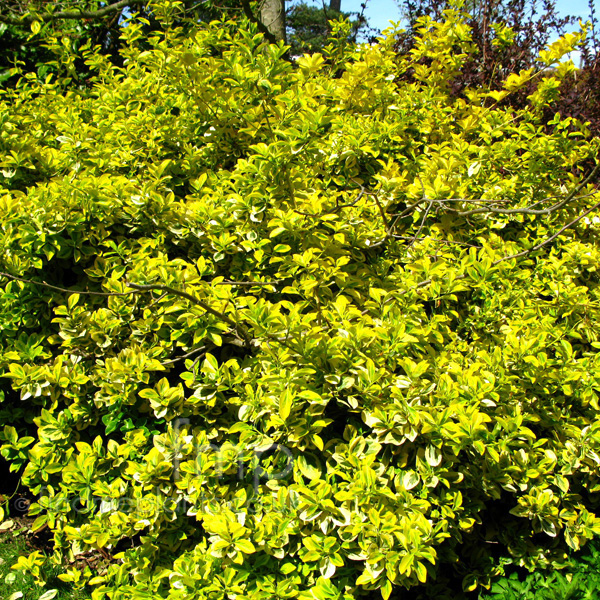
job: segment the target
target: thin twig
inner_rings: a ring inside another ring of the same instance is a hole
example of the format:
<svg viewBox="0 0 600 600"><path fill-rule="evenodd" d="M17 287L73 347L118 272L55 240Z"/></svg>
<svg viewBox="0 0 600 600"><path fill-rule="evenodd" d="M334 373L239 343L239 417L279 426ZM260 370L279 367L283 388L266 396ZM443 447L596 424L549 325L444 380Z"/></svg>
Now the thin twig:
<svg viewBox="0 0 600 600"><path fill-rule="evenodd" d="M25 15L20 18L9 17L0 14L0 22L12 25L30 24L36 21L50 21L60 19L97 19L117 11L121 10L127 6L136 3L129 0L119 0L119 1L104 7L96 11L86 11L79 9L68 11L51 12Z"/></svg>
<svg viewBox="0 0 600 600"><path fill-rule="evenodd" d="M362 198L366 194L370 193L362 188L355 200L351 202L342 204L338 204L336 198L336 206L333 208L320 213L309 213L305 212L295 209L293 209L294 212L303 216L310 217L317 217L319 218L325 215L331 214L335 213L344 208L352 207L356 205Z"/></svg>
<svg viewBox="0 0 600 600"><path fill-rule="evenodd" d="M600 201L592 207L564 226L557 232L545 240L533 247L516 254L505 256L493 262L491 266L495 266L501 263L509 260L526 256L553 242L559 235L576 224L587 215L600 207ZM411 288L401 291L397 294L400 296L404 295L411 291L425 287L431 284L434 281L430 278L420 282ZM468 274L463 274L455 277L453 281L463 280L467 278Z"/></svg>
<svg viewBox="0 0 600 600"><path fill-rule="evenodd" d="M370 193L372 194L369 194L373 196L381 216L383 222L385 227L386 233L387 234L389 235L391 233L389 223L381 202L380 202L377 194Z"/></svg>
<svg viewBox="0 0 600 600"><path fill-rule="evenodd" d="M424 201L442 204L449 202L476 203L483 204L483 203L496 204L510 202L510 199L488 199L480 198L476 199L458 198L432 199L421 198L414 204L410 206L401 213L388 213L388 215L396 217L400 216L404 216L410 212L420 204L424 202ZM449 209L453 211L457 209Z"/></svg>
<svg viewBox="0 0 600 600"><path fill-rule="evenodd" d="M163 299L168 295L168 292L165 292L158 297L159 298L154 299L152 303L146 307L149 309L151 308Z"/></svg>
<svg viewBox="0 0 600 600"><path fill-rule="evenodd" d="M123 296L137 293L136 291L118 292L101 292L82 290L76 290L68 289L46 283L45 281L37 281L13 275L0 271L0 276L13 280L36 285L44 287L65 293L72 294L103 296Z"/></svg>
<svg viewBox="0 0 600 600"><path fill-rule="evenodd" d="M420 225L417 231L411 241L409 242L408 247L410 248L418 238L422 231L429 213L433 205L433 201L430 201L428 206L421 221Z"/></svg>
<svg viewBox="0 0 600 600"><path fill-rule="evenodd" d="M214 285L220 285L243 286L265 286L276 285L285 281L285 279L280 279L270 282L248 281L230 281L226 280L215 283Z"/></svg>
<svg viewBox="0 0 600 600"><path fill-rule="evenodd" d="M163 361L159 364L166 366L186 359L196 355L196 354L204 352L206 350L206 346L202 346L202 347L194 349L187 353L183 355L169 360Z"/></svg>
<svg viewBox="0 0 600 600"><path fill-rule="evenodd" d="M162 290L186 299L199 306L207 312L222 321L229 324L245 342L247 347L251 347L251 339L246 330L232 319L223 313L216 310L202 300L188 293L163 284L135 284L127 281L128 286L136 290L144 291L149 290Z"/></svg>
<svg viewBox="0 0 600 600"><path fill-rule="evenodd" d="M555 233L543 241L529 249L523 251L512 255L508 255L493 262L492 267L506 261L527 256L551 243L566 230L572 227L589 214L600 207L600 201L568 223ZM427 286L433 283L433 278L428 278L407 289L399 291L393 296L389 296L384 302L384 304L399 296L403 296L411 292ZM455 277L452 281L458 281L466 279L468 275L464 273ZM597 168L591 173L577 189L579 189L589 181L591 176ZM368 313L370 309L366 309L360 313L364 315Z"/></svg>
<svg viewBox="0 0 600 600"><path fill-rule="evenodd" d="M36 281L12 275L1 271L0 275L9 279L41 286L68 294L93 295L106 297L109 296L125 296L141 292L139 291L160 290L187 299L203 308L206 312L231 325L234 330L243 340L248 348L251 346L251 339L245 329L225 314L214 309L205 302L188 293L163 284L136 284L126 281L126 285L134 289L127 292L99 292L76 290L71 290L43 282Z"/></svg>
<svg viewBox="0 0 600 600"><path fill-rule="evenodd" d="M457 212L457 216L469 216L475 214L487 213L510 214L519 214L546 215L558 210L574 199L580 199L577 195L593 178L600 170L600 163L598 163L586 178L577 186L561 201L546 209L533 209L528 207L511 209L497 209L492 207L475 209L468 211ZM585 197L592 194L587 194Z"/></svg>
<svg viewBox="0 0 600 600"><path fill-rule="evenodd" d="M481 248L480 245L457 241L437 238L432 238L428 236L421 237L416 239L411 236L404 236L395 234L391 234L393 238L398 239L408 240L423 241L429 239L436 242L447 244L461 245L463 246L477 248Z"/></svg>
<svg viewBox="0 0 600 600"><path fill-rule="evenodd" d="M582 219L596 209L600 207L600 201L563 227L550 237L532 248L513 255L506 256L493 262L492 265L494 266L502 262L527 255L540 249L553 241L566 230L576 224Z"/></svg>

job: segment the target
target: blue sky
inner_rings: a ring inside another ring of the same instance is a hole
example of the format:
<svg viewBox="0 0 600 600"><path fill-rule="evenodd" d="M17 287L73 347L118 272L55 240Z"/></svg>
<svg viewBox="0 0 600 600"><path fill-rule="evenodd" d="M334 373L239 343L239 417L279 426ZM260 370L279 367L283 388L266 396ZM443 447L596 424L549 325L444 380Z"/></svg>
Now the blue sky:
<svg viewBox="0 0 600 600"><path fill-rule="evenodd" d="M397 3L393 0L368 0L366 14L372 26L382 30L386 28L390 20L400 20L400 12ZM556 0L557 9L561 15L573 15L585 19L589 16L588 4L588 0ZM342 0L342 10L347 11L360 11L361 0ZM600 12L600 0L595 0L598 12Z"/></svg>

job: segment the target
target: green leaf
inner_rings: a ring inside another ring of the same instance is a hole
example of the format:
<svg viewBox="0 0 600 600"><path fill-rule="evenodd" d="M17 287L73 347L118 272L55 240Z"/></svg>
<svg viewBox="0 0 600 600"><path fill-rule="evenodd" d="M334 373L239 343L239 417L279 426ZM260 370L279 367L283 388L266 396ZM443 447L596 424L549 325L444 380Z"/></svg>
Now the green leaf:
<svg viewBox="0 0 600 600"><path fill-rule="evenodd" d="M383 599L386 600L391 596L392 591L393 587L391 581L387 578L384 583L382 585L380 589L381 594Z"/></svg>
<svg viewBox="0 0 600 600"><path fill-rule="evenodd" d="M235 545L237 549L247 554L251 554L256 551L255 547L249 540L245 539L239 539L241 540L236 540Z"/></svg>
<svg viewBox="0 0 600 600"><path fill-rule="evenodd" d="M404 474L402 481L403 487L407 490L413 489L415 487L419 484L420 480L419 474L413 471L409 471Z"/></svg>
<svg viewBox="0 0 600 600"><path fill-rule="evenodd" d="M287 388L280 397L279 404L279 416L285 421L286 421L291 411L293 403L293 393Z"/></svg>

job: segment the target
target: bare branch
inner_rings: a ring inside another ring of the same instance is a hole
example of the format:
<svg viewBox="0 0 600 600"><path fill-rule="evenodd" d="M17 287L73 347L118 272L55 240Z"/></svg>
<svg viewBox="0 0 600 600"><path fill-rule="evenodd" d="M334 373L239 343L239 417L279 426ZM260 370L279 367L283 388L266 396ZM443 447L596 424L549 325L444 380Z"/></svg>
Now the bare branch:
<svg viewBox="0 0 600 600"><path fill-rule="evenodd" d="M46 283L45 281L37 281L20 277L3 272L0 271L0 276L13 280L36 285L44 287L65 293L72 294L104 296L123 296L137 293L136 291L120 292L101 292L82 290L76 290L68 289Z"/></svg>
<svg viewBox="0 0 600 600"><path fill-rule="evenodd" d="M127 285L134 289L126 292L99 292L67 289L50 284L16 276L4 272L0 272L0 276L13 280L40 286L70 294L90 295L106 297L115 296L125 296L135 294L141 291L160 290L187 299L203 308L208 313L229 324L245 343L246 347L251 347L251 339L245 329L238 324L226 315L212 308L205 302L186 292L178 290L169 286L161 284L148 284L144 285L127 282Z"/></svg>
<svg viewBox="0 0 600 600"><path fill-rule="evenodd" d="M126 7L132 4L138 4L130 0L120 0L103 8L93 11L86 11L78 9L61 11L53 13L49 12L34 14L29 13L19 18L6 16L0 13L0 22L12 25L16 25L29 24L35 21L49 21L65 19L97 19L121 10Z"/></svg>
<svg viewBox="0 0 600 600"><path fill-rule="evenodd" d="M127 281L127 285L135 290L141 291L154 290L162 290L186 299L199 306L207 312L222 321L229 324L234 330L244 341L247 347L251 347L251 339L245 329L225 314L216 310L202 300L188 293L163 284L135 284Z"/></svg>
<svg viewBox="0 0 600 600"><path fill-rule="evenodd" d="M428 206L424 214L419 227L413 238L411 240L408 245L408 247L411 247L418 238L420 235L422 231L425 224L426 220L433 205L433 201L430 201Z"/></svg>
<svg viewBox="0 0 600 600"><path fill-rule="evenodd" d="M410 206L401 213L388 213L389 216L398 217L404 216L414 208L415 208L420 204L426 201L440 204L444 204L448 202L474 203L481 204L499 204L511 201L507 199L486 199L480 198L476 199L458 198L432 199L426 198L422 198L414 204Z"/></svg>
<svg viewBox="0 0 600 600"><path fill-rule="evenodd" d="M168 292L165 292L158 297L159 298L154 299L152 303L146 307L149 309L151 308L158 303L168 295Z"/></svg>
<svg viewBox="0 0 600 600"><path fill-rule="evenodd" d="M220 285L243 286L267 286L276 285L285 281L284 279L280 279L270 282L248 281L227 281L227 280L215 283L215 285Z"/></svg>
<svg viewBox="0 0 600 600"><path fill-rule="evenodd" d="M489 213L506 214L506 215L515 214L547 215L558 210L574 199L580 199L577 195L594 177L600 170L600 163L598 163L585 179L577 186L561 201L545 209L534 209L530 207L510 209L496 208L491 207L485 208L480 208L467 211L457 212L457 216L467 216L484 213Z"/></svg>
<svg viewBox="0 0 600 600"><path fill-rule="evenodd" d="M582 219L595 210L600 207L600 201L594 205L562 228L554 234L542 242L532 248L513 255L506 256L492 263L494 266L502 262L527 255L538 250L554 241L554 240L566 230L575 225Z"/></svg>
<svg viewBox="0 0 600 600"><path fill-rule="evenodd" d="M600 207L600 202L598 202L561 228L555 233L531 248L515 254L505 256L493 262L491 266L495 266L503 262L510 260L527 256L550 244L560 236L564 232L578 223L589 214ZM595 174L600 171L600 162L595 167L585 179L569 193L565 199L557 204L564 205L573 198L591 181ZM410 292L428 286L433 283L433 279L428 278L407 289L399 291L395 296L390 296L384 303L388 302L395 297L406 295ZM466 279L468 275L464 273L455 277L453 281L458 281ZM366 314L370 311L367 309L361 312L361 316ZM380 245L386 241L387 237L377 244ZM399 236L390 236L393 237L401 237Z"/></svg>
<svg viewBox="0 0 600 600"><path fill-rule="evenodd" d="M159 364L166 366L192 357L199 353L203 353L207 348L206 346L202 346L194 349L183 355L173 359L163 361Z"/></svg>
<svg viewBox="0 0 600 600"><path fill-rule="evenodd" d="M390 235L395 239L398 239L416 241L424 241L428 239L439 243L455 245L460 245L468 247L481 248L480 245L464 242L437 238L432 238L428 236L422 237L405 236L393 234Z"/></svg>
<svg viewBox="0 0 600 600"><path fill-rule="evenodd" d="M388 236L391 232L390 227L386 214L380 201L376 193L369 194L373 196L385 227L386 233Z"/></svg>
<svg viewBox="0 0 600 600"><path fill-rule="evenodd" d="M303 216L312 217L320 217L329 214L335 213L344 208L352 207L356 205L362 198L366 194L372 195L370 193L365 191L365 189L361 187L361 190L355 200L351 202L339 204L336 198L336 206L333 208L323 212L319 213L309 213L305 212L295 209L293 209L294 212Z"/></svg>
<svg viewBox="0 0 600 600"><path fill-rule="evenodd" d="M600 202L599 202L571 221L554 234L545 240L529 249L523 251L512 255L508 255L497 260L492 263L492 267L501 263L509 260L526 256L534 252L551 243L560 235L565 231L578 223L582 219L589 214L600 207ZM434 281L430 278L420 282L414 286L405 290L400 291L398 294L400 296L404 295L411 291L425 287L431 284ZM463 274L457 276L453 281L465 280L469 275Z"/></svg>

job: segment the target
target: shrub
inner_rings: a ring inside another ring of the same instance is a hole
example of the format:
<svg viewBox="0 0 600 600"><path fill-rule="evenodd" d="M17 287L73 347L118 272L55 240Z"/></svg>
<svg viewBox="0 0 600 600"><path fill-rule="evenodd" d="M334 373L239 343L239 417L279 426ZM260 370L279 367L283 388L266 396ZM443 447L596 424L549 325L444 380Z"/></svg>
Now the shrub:
<svg viewBox="0 0 600 600"><path fill-rule="evenodd" d="M567 544L576 549L600 531L597 506L600 425L597 419L600 372L598 325L598 141L575 119L541 122L571 64L559 60L581 39L578 33L559 40L540 57L538 69L509 75L501 92L469 90L465 100L452 96L449 83L472 49L470 32L458 11L447 10L439 22L424 19L414 52L398 59L393 35L374 46L348 47L348 27L338 24L326 51L289 63L282 45L268 45L256 31L227 22L198 25L192 35L169 25L173 5L165 1L153 7L166 28L145 39L136 20L125 27L122 69L90 49L82 56L95 74L91 87L78 88L68 79L69 49L56 41L63 76L43 80L25 73L14 90L3 92L0 114L2 129L0 360L3 376L3 453L35 498L29 513L54 536L55 560L70 563L83 552L98 552L109 564L96 572L69 567L62 579L93 588L93 599L349 598L408 589L455 570L467 591L489 583L501 560L522 566L561 564ZM516 111L497 102L532 80L539 82L525 109Z"/></svg>

